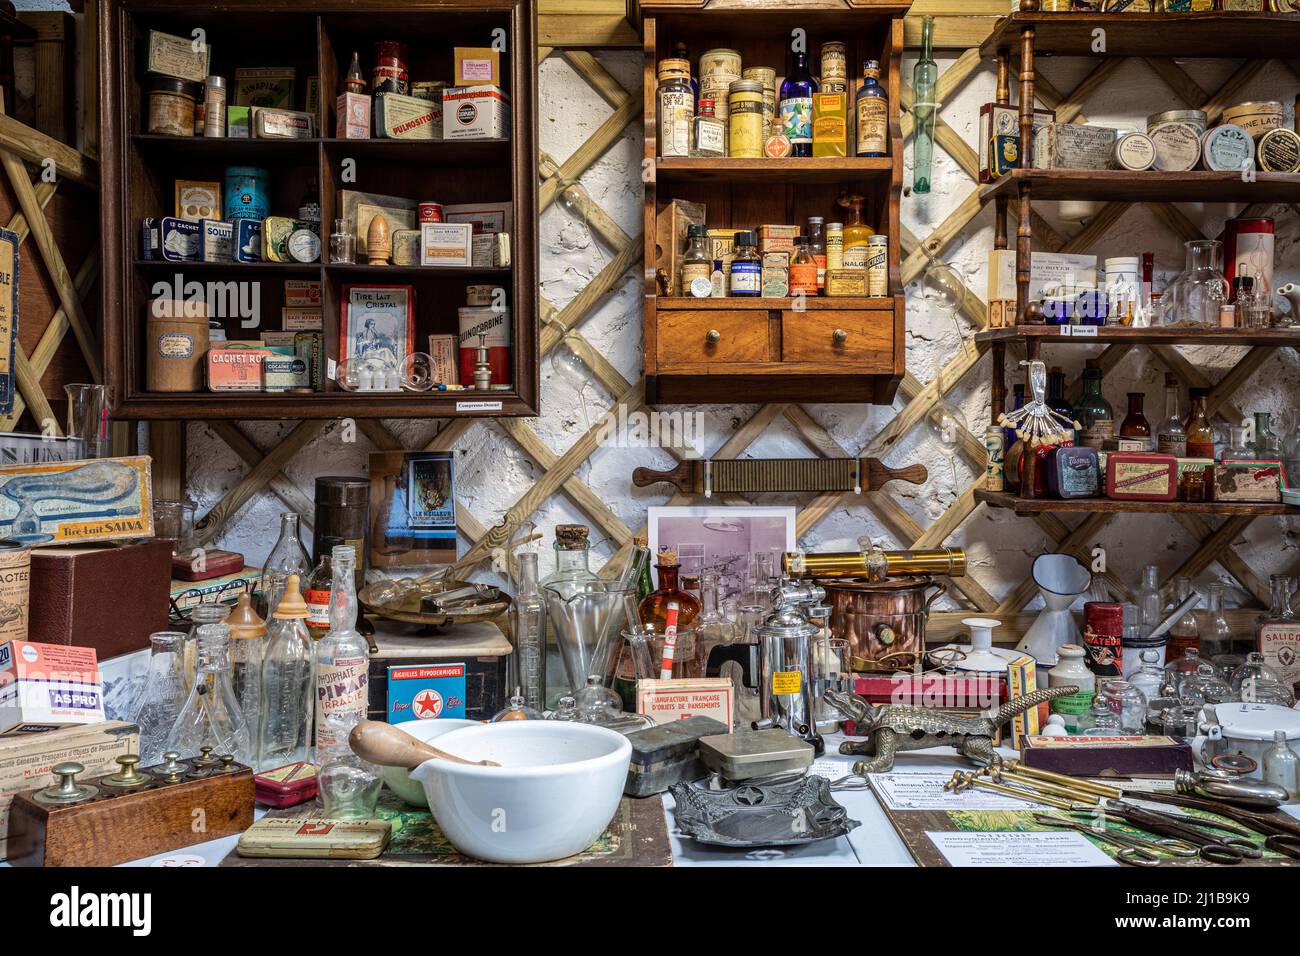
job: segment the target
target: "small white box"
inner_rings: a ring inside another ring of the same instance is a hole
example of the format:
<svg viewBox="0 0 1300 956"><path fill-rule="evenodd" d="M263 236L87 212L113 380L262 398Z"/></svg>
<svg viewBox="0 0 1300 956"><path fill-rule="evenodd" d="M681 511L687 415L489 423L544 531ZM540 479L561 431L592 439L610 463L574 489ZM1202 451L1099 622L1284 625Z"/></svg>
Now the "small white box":
<svg viewBox="0 0 1300 956"><path fill-rule="evenodd" d="M439 267L470 266L472 262L472 226L466 223L439 223L421 223L420 258L420 265Z"/></svg>
<svg viewBox="0 0 1300 956"><path fill-rule="evenodd" d="M14 640L0 645L0 734L37 732L71 725L97 723L105 720L101 677L94 648L48 644Z"/></svg>
<svg viewBox="0 0 1300 956"><path fill-rule="evenodd" d="M508 96L497 86L485 85L479 86L445 88L442 92L443 116L442 139L479 139L508 137L510 124L510 108Z"/></svg>

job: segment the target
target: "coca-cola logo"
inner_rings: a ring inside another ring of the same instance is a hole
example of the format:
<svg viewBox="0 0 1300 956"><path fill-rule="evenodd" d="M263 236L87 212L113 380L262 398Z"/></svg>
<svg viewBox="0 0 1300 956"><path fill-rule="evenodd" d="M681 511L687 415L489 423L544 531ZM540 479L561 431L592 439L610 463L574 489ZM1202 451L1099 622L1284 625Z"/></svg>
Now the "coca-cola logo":
<svg viewBox="0 0 1300 956"><path fill-rule="evenodd" d="M478 114L477 108L473 103L467 102L460 105L457 110L457 121L463 125L468 125L474 122Z"/></svg>

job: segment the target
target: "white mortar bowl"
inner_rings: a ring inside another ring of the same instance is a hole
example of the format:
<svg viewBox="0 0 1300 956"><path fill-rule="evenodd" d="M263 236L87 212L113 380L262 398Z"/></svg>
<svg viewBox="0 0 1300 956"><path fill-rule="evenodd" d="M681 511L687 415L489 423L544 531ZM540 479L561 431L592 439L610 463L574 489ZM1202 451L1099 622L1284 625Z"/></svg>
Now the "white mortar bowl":
<svg viewBox="0 0 1300 956"><path fill-rule="evenodd" d="M448 840L462 853L489 862L517 864L542 862L564 858L585 850L603 832L616 812L623 790L633 748L624 734L589 724L543 720L519 720L460 729L440 737L437 747L463 759L496 761L500 766L473 766L433 758L410 771L411 778L422 783L433 815Z"/></svg>
<svg viewBox="0 0 1300 956"><path fill-rule="evenodd" d="M468 727L483 726L482 722L467 719L440 718L436 719L407 721L392 725L418 740L428 743L452 731ZM382 767L381 775L384 782L403 802L420 807L429 807L424 787L418 780L411 779L406 768Z"/></svg>

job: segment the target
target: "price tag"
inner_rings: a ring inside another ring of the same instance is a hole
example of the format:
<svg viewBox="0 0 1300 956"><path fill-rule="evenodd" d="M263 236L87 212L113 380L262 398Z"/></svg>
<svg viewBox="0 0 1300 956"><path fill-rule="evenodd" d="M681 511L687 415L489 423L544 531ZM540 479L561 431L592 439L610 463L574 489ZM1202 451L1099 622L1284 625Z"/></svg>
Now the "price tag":
<svg viewBox="0 0 1300 956"><path fill-rule="evenodd" d="M1072 335L1072 331L1071 326L1067 325L1063 325L1059 327L1059 335L1063 337L1069 337Z"/></svg>
<svg viewBox="0 0 1300 956"><path fill-rule="evenodd" d="M1097 337L1099 326L1089 325L1076 325L1070 328L1072 337Z"/></svg>

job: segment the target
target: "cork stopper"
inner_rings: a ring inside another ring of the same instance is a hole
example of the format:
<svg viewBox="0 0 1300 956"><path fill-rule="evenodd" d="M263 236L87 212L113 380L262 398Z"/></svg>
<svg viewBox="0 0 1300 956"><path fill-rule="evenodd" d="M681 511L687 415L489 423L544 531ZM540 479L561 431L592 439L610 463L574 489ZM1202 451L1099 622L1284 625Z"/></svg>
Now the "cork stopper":
<svg viewBox="0 0 1300 956"><path fill-rule="evenodd" d="M633 538L633 545L639 548L645 548L648 544L648 539L646 535L642 534L635 534Z"/></svg>
<svg viewBox="0 0 1300 956"><path fill-rule="evenodd" d="M555 526L555 543L557 548L561 550L585 550L588 546L588 540L589 530L587 526L575 524L564 524Z"/></svg>
<svg viewBox="0 0 1300 956"><path fill-rule="evenodd" d="M677 566L679 561L677 552L664 548L659 551L657 557L657 562L659 566Z"/></svg>
<svg viewBox="0 0 1300 956"><path fill-rule="evenodd" d="M277 607L272 615L273 619L305 619L308 614L308 609L300 590L300 576L296 574L290 574L287 579L284 593Z"/></svg>
<svg viewBox="0 0 1300 956"><path fill-rule="evenodd" d="M260 617L252 607L251 602L251 595L245 593L240 595L235 606L225 618L223 623L229 626L231 638L235 640L257 638L264 637L267 633L267 627L264 619Z"/></svg>

